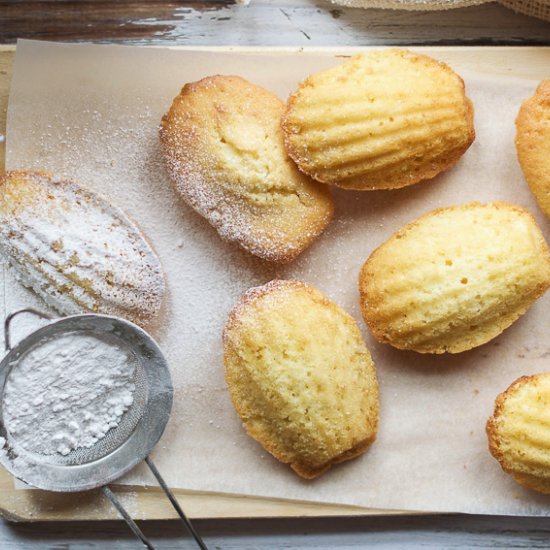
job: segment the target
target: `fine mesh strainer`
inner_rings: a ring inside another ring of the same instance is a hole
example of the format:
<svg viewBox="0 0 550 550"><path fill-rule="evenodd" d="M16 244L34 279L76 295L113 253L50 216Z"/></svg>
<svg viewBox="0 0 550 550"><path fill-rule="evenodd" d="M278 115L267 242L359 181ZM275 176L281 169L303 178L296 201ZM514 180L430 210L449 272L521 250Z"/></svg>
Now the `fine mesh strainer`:
<svg viewBox="0 0 550 550"><path fill-rule="evenodd" d="M125 320L107 315L85 314L56 319L44 313L31 309L21 309L7 316L4 327L7 354L0 363L0 436L6 440L3 450L0 444L0 463L14 476L30 485L41 489L58 492L73 492L89 490L100 487L134 532L147 548L154 548L135 523L109 488L107 484L123 475L144 459L180 517L200 548L207 548L185 515L148 455L161 437L169 418L172 404L173 390L170 374L165 358L155 341L139 327ZM59 337L75 333L89 335L115 345L129 352L135 361L133 403L123 416L117 427L111 429L90 448L77 448L64 456L60 454L47 455L29 451L20 444L5 423L3 415L4 392L10 372L17 367L18 361L32 350ZM52 321L33 332L12 348L10 334L10 323L20 313L30 313Z"/></svg>

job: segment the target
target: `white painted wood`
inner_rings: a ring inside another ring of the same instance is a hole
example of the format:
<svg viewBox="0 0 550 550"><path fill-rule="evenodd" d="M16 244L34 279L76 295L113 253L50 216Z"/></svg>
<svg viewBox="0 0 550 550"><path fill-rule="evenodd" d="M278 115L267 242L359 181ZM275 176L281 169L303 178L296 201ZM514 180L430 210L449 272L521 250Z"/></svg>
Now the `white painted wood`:
<svg viewBox="0 0 550 550"><path fill-rule="evenodd" d="M152 38L137 38L124 41L133 44L227 45L348 46L406 44L550 44L550 23L518 14L500 5L491 3L480 6L435 12L420 12L373 9L344 8L325 0L252 0L248 6L232 5L199 10L184 4L177 6L169 19L161 20L149 18L132 21L128 25L151 26Z"/></svg>
<svg viewBox="0 0 550 550"><path fill-rule="evenodd" d="M550 526L547 519L519 518L489 518L481 516L450 516L417 516L370 518L351 518L303 520L261 520L205 521L195 523L210 549L239 550L265 549L274 550L289 548L300 550L317 549L323 550L392 549L481 549L504 548L528 549L549 548ZM0 549L5 550L69 549L104 550L133 550L141 547L121 522L109 522L87 523L79 522L50 524L0 524ZM142 522L141 527L158 549L195 548L189 539L182 536L182 529L177 522Z"/></svg>

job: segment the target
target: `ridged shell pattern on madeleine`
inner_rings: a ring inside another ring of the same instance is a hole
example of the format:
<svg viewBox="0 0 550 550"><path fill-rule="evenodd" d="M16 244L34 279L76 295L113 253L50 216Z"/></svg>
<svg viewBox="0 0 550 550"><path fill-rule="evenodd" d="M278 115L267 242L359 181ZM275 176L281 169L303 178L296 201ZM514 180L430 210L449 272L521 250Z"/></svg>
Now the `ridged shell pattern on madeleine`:
<svg viewBox="0 0 550 550"><path fill-rule="evenodd" d="M378 386L373 362L354 319L316 289L301 282L278 280L247 291L231 313L224 331L224 350L226 379L233 403L248 433L279 460L290 465L295 472L305 478L313 478L323 473L333 464L351 459L365 451L375 439L378 422Z"/></svg>
<svg viewBox="0 0 550 550"><path fill-rule="evenodd" d="M165 287L163 272L158 258L133 222L120 210L112 205L104 198L67 179L58 178L43 172L11 171L0 175L0 252L16 270L23 284L31 288L52 307L64 314L91 312L117 315L142 325L148 325L160 313Z"/></svg>
<svg viewBox="0 0 550 550"><path fill-rule="evenodd" d="M214 226L223 239L235 242L253 254L270 261L285 262L293 260L321 233L331 220L333 212L333 202L329 191L300 172L288 156L284 148L280 121L285 104L272 93L237 76L212 76L194 83L186 84L174 101L169 111L163 118L160 132L167 168L177 190L185 201Z"/></svg>
<svg viewBox="0 0 550 550"><path fill-rule="evenodd" d="M400 49L389 49L355 56L341 64L313 75L299 85L297 91L290 96L283 122L285 144L290 155L302 171L319 181L345 188L360 190L400 188L434 176L456 163L474 140L473 106L465 94L463 80L446 65L427 56Z"/></svg>
<svg viewBox="0 0 550 550"><path fill-rule="evenodd" d="M396 347L424 353L462 352L485 343L498 335L518 318L546 291L550 284L550 259L548 247L533 217L526 210L511 204L495 202L487 204L474 203L434 210L402 228L371 254L360 272L359 283L362 313L367 325L378 340Z"/></svg>
<svg viewBox="0 0 550 550"><path fill-rule="evenodd" d="M535 94L523 102L516 120L517 133L515 142L518 158L526 180L532 191L542 211L550 218L550 79L541 82L537 88Z"/></svg>
<svg viewBox="0 0 550 550"><path fill-rule="evenodd" d="M497 459L504 471L508 473L519 483L531 489L544 493L550 493L550 372L520 377L504 392L497 397L493 415L488 421L486 428L491 454Z"/></svg>

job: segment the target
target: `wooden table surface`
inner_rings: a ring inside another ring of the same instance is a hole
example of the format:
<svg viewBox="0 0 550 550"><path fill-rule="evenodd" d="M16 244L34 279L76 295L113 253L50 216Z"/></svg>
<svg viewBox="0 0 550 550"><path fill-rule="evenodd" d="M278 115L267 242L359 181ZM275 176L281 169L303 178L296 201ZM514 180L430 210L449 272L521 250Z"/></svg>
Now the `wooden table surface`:
<svg viewBox="0 0 550 550"><path fill-rule="evenodd" d="M132 44L225 45L276 45L297 46L393 44L489 44L496 45L515 44L550 44L550 23L517 14L495 3L443 12L421 12L353 9L340 7L327 0L252 0L248 6L236 5L233 0L171 1L87 0L44 0L40 1L0 0L0 43L13 43L18 38L32 38L46 40L112 42Z"/></svg>
<svg viewBox="0 0 550 550"><path fill-rule="evenodd" d="M14 43L18 37L67 41L84 41L152 45L236 45L331 46L407 44L494 45L550 45L550 23L519 15L501 6L493 4L442 12L417 12L347 9L323 0L253 0L249 6L239 6L228 0L164 2L51 0L33 1L0 0L0 44ZM550 523L548 519L451 515L409 516L314 519L203 520L196 523L211 548L243 549L262 548L320 548L333 549L364 548L550 548ZM70 522L17 524L0 521L0 549L115 549L138 548L139 545L121 522ZM189 540L182 538L182 530L177 522L144 522L142 527L159 548L194 547Z"/></svg>

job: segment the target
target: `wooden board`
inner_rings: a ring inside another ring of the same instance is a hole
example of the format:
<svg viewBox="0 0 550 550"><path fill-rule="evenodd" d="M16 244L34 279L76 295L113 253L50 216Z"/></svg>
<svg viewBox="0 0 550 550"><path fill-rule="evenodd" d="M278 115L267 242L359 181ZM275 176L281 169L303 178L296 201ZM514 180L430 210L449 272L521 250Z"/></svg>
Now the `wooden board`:
<svg viewBox="0 0 550 550"><path fill-rule="evenodd" d="M294 517L305 516L354 516L399 513L376 509L265 498L176 490L175 494L190 518ZM18 521L100 520L118 518L117 514L99 492L72 494L54 494L43 491L15 489L13 479L6 471L0 468L0 514L9 520ZM472 70L494 75L511 74L525 78L538 78L550 65L550 48L490 47L433 47L425 49L433 54L442 56L449 62L457 61ZM156 488L121 486L113 488L134 518L141 519L167 519L176 517L169 503L160 490ZM13 46L0 47L0 135L5 134L7 105L15 51ZM3 138L0 147L0 166L4 167L5 145ZM350 49L342 48L342 53L352 53Z"/></svg>

